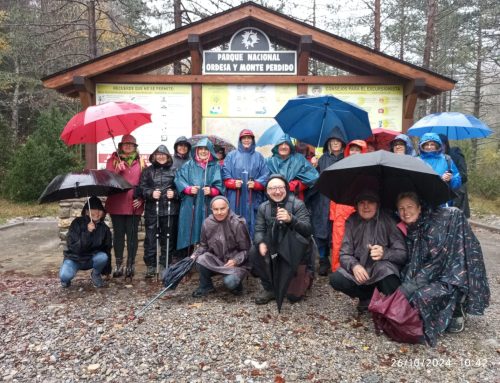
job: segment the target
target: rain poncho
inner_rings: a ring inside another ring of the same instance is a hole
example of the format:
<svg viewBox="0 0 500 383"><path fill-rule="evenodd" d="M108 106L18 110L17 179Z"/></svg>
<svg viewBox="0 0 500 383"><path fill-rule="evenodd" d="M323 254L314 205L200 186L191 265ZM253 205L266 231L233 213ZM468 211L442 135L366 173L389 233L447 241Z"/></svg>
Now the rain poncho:
<svg viewBox="0 0 500 383"><path fill-rule="evenodd" d="M405 154L407 155L416 156L416 153L411 140L407 135L403 134L398 134L390 143L390 148L391 152L394 152L393 148L394 146L394 142L397 141L403 141L405 144Z"/></svg>
<svg viewBox="0 0 500 383"><path fill-rule="evenodd" d="M209 207L212 196L224 193L225 189L223 185L220 170L220 166L218 165L212 143L207 138L203 138L192 148L191 153L192 158L177 171L175 178L175 183L178 191L181 197L181 204L179 216L179 226L177 242L177 249L182 249L199 242L201 229L203 221L209 214ZM207 147L211 154L207 164L198 162L196 158L196 147ZM210 196L204 196L202 187L210 185L212 192ZM188 194L191 186L200 186L198 194L194 195Z"/></svg>
<svg viewBox="0 0 500 383"><path fill-rule="evenodd" d="M283 175L289 183L290 191L298 195L302 200L304 190L313 186L319 177L317 170L310 164L304 156L295 152L294 146L289 135L284 134L277 142L272 150L273 156L267 159L267 165L271 173L275 173ZM285 159L281 158L278 153L278 146L285 142L290 146L290 155Z"/></svg>
<svg viewBox="0 0 500 383"><path fill-rule="evenodd" d="M248 149L245 149L240 141L237 150L231 151L226 157L221 171L224 182L227 189L227 197L230 202L230 207L235 213L244 217L247 223L251 237L253 238L255 219L258 207L265 199L264 193L269 173L265 160L261 154L255 151L255 140ZM255 188L250 192L246 185L249 180L255 181ZM244 185L238 190L235 186L235 180L242 180ZM251 209L248 208L251 202Z"/></svg>
<svg viewBox="0 0 500 383"><path fill-rule="evenodd" d="M409 261L402 271L402 288L409 297L410 303L419 310L424 326L424 331L426 338L431 345L435 345L438 336L445 331L450 322L457 303L463 300L464 312L473 315L482 315L489 304L490 292L481 247L462 212L455 208L439 208L433 211L422 209L422 213L417 222L407 227L407 234L406 243L408 250Z"/></svg>
<svg viewBox="0 0 500 383"><path fill-rule="evenodd" d="M176 140L174 144L173 167L179 170L188 160L189 162L190 157L191 145L188 140L185 136L181 136L176 139ZM181 156L177 151L177 146L182 143L187 145L188 147L188 151L185 156Z"/></svg>
<svg viewBox="0 0 500 383"><path fill-rule="evenodd" d="M435 172L441 176L448 171L452 172L452 177L449 183L451 189L453 190L459 188L461 184L461 177L459 172L451 157L447 159L443 151L443 144L438 134L432 133L425 133L421 138L419 143L420 153L420 158L430 166L432 167ZM439 146L439 150L432 152L425 152L421 149L425 143L430 141L435 141Z"/></svg>
<svg viewBox="0 0 500 383"><path fill-rule="evenodd" d="M245 220L229 210L229 214L224 221L218 221L212 214L204 221L201 234L200 245L193 254L196 258L197 263L216 273L227 275L236 275L240 281L246 276L250 268L248 260L248 250L250 249L251 243ZM236 267L225 267L226 262L233 259L236 263Z"/></svg>

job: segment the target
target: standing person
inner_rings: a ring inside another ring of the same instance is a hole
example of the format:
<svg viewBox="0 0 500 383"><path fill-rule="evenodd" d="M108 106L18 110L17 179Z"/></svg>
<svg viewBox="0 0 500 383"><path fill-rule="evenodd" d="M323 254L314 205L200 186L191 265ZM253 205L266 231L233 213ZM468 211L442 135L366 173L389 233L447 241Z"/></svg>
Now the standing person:
<svg viewBox="0 0 500 383"><path fill-rule="evenodd" d="M308 288L312 285L314 262L312 253L314 242L311 238L312 230L309 213L304 203L290 192L286 179L280 174L271 174L267 186L267 194L269 199L260 205L256 220L254 242L249 254L253 274L260 279L263 289L255 298L255 304L266 304L275 299L272 280L270 270L271 270L270 259L272 255L278 252L279 246L288 234L296 237L299 242L304 241L309 242L309 246L303 252L299 248L296 253L286 254L291 258L298 259L299 267L295 270L291 270L295 275L288 287L287 297L290 302L297 302L303 298Z"/></svg>
<svg viewBox="0 0 500 383"><path fill-rule="evenodd" d="M222 182L221 173L212 144L207 138L201 138L192 148L192 158L177 171L175 178L176 187L181 199L181 204L179 216L180 225L178 230L177 245L178 250L185 249L199 242L202 224L205 218L209 215L208 211L211 199L216 196L224 193L225 189Z"/></svg>
<svg viewBox="0 0 500 383"><path fill-rule="evenodd" d="M106 199L106 210L110 214L112 222L114 235L114 248L116 267L112 277L120 277L124 275L123 258L125 243L125 237L127 242L127 253L128 253L125 273L127 277L133 277L135 270L135 261L138 245L138 227L144 207L141 193L137 187L139 184L141 172L145 165L144 161L141 159L138 151L135 137L129 134L123 136L118 146L118 152L114 152L107 161L105 168L120 175L134 187L128 191L111 195Z"/></svg>
<svg viewBox="0 0 500 383"><path fill-rule="evenodd" d="M325 277L331 269L329 257L330 247L332 232L332 221L329 216L330 199L317 191L312 198L311 203L311 222L313 226L314 234L319 253L319 270L318 274ZM318 162L317 171L320 173L333 164L344 158L345 139L342 133L338 128L334 130L326 141L323 148L323 153Z"/></svg>
<svg viewBox="0 0 500 383"><path fill-rule="evenodd" d="M251 243L245 220L232 212L227 198L219 195L213 198L210 205L212 213L204 222L202 227L200 244L191 257L195 259L200 278L198 287L191 296L196 297L205 296L215 291L212 281L212 276L218 274L224 275L224 284L233 295L240 295L244 292L242 282L249 271L248 254Z"/></svg>
<svg viewBox="0 0 500 383"><path fill-rule="evenodd" d="M344 234L346 221L355 210L352 206L339 204L332 201L330 203L330 218L333 222L332 229L332 241L331 262L332 272L334 272L340 267L340 251ZM348 143L344 150L344 157L357 154L363 154L367 152L366 143L362 140L355 140Z"/></svg>
<svg viewBox="0 0 500 383"><path fill-rule="evenodd" d="M238 149L230 152L226 157L222 171L222 176L227 192L227 197L230 202L231 210L237 214L245 218L251 236L253 237L255 216L258 208L265 198L264 192L269 173L264 157L260 153L255 151L255 137L252 131L248 129L243 129L240 133L239 137Z"/></svg>
<svg viewBox="0 0 500 383"><path fill-rule="evenodd" d="M167 259L166 258L168 252L168 261L170 264L175 254L179 209L179 199L174 180L176 170L173 166L173 160L166 146L160 145L151 155L149 158L151 165L142 172L140 186L145 202L145 222L146 234L144 242L144 261L147 267L145 278L152 278L166 266ZM160 270L156 270L157 260L157 234L159 235L161 251L159 262L160 264ZM167 234L169 239L168 249L167 248Z"/></svg>
<svg viewBox="0 0 500 383"><path fill-rule="evenodd" d="M98 288L105 286L101 274L105 273L107 266L109 267L108 275L111 270L110 262L111 258L112 236L111 231L104 221L106 212L99 198L92 196L85 204L81 212L81 216L74 219L71 224L66 238L67 246L64 252L64 260L59 273L62 288L69 287L73 278L79 270L87 270L92 269L91 276L91 280L94 286Z"/></svg>
<svg viewBox="0 0 500 383"><path fill-rule="evenodd" d="M309 188L313 187L319 176L318 172L304 156L295 152L295 148L288 134L284 134L277 142L272 150L273 156L267 159L267 165L270 173L283 175L289 185L290 191L299 197L299 199L304 200L304 191Z"/></svg>
<svg viewBox="0 0 500 383"><path fill-rule="evenodd" d="M216 154L217 160L220 167L222 167L224 164L224 160L225 162L226 155L224 147L218 146L214 146L214 150Z"/></svg>
<svg viewBox="0 0 500 383"><path fill-rule="evenodd" d="M414 149L413 144L411 140L407 135L403 134L398 134L390 143L390 151L396 154L404 154L412 156L416 156L416 153Z"/></svg>
<svg viewBox="0 0 500 383"><path fill-rule="evenodd" d="M295 151L300 154L301 154L310 162L312 166L316 168L318 163L318 159L315 155L314 147L304 142L297 141L295 147Z"/></svg>
<svg viewBox="0 0 500 383"><path fill-rule="evenodd" d="M381 210L378 194L369 189L358 194L356 198L356 212L349 217L345 225L345 232L340 253L340 259L341 267L335 272L330 275L330 283L333 288L348 295L353 298L359 298L357 308L360 313L367 311L375 287L386 296L392 294L400 285L399 271L406 262L407 254L404 239L395 222L388 214Z"/></svg>
<svg viewBox="0 0 500 383"><path fill-rule="evenodd" d="M464 330L465 322L465 314L482 315L489 304L490 292L481 246L463 213L455 208L431 208L424 206L413 191L399 194L397 201L398 212L402 222L398 225L406 236L406 243L409 259L402 271L402 284L400 288L412 306L418 310L423 322L426 339L431 345L435 345L438 336L446 331L456 333Z"/></svg>
<svg viewBox="0 0 500 383"><path fill-rule="evenodd" d="M446 182L451 190L456 191L461 185L461 176L455 164L449 155L445 155L442 141L438 135L434 133L425 133L420 139L419 147L420 149L420 158L430 166L431 166L436 173ZM452 204L451 198L448 204Z"/></svg>
<svg viewBox="0 0 500 383"><path fill-rule="evenodd" d="M453 201L453 205L463 211L464 215L468 218L470 218L470 209L469 204L467 187L468 173L466 160L464 155L459 147L450 147L448 137L444 135L438 134L442 141L445 155L449 155L457 167L460 174L461 180L461 186L453 191L458 195Z"/></svg>
<svg viewBox="0 0 500 383"><path fill-rule="evenodd" d="M190 159L191 145L188 140L185 136L181 136L176 139L174 146L173 165L174 168L179 169Z"/></svg>

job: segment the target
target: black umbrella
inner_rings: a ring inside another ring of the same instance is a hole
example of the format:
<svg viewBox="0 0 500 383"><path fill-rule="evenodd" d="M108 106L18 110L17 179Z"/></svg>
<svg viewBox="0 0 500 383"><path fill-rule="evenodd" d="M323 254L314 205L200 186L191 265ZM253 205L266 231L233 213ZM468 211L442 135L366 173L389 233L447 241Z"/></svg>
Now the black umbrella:
<svg viewBox="0 0 500 383"><path fill-rule="evenodd" d="M142 309L135 314L135 318L141 316L154 302L160 298L169 290L175 290L178 285L187 273L189 273L195 262L195 260L190 257L187 257L176 263L169 266L165 271L162 277L165 288L160 291L157 295L148 302L146 304Z"/></svg>
<svg viewBox="0 0 500 383"><path fill-rule="evenodd" d="M272 230L272 237L277 240L272 242L277 245L271 247L270 256L270 264L271 280L279 313L281 311L282 303L287 292L290 282L295 275L303 255L307 252L309 241L298 233L292 230L286 225L275 223Z"/></svg>
<svg viewBox="0 0 500 383"><path fill-rule="evenodd" d="M418 158L407 155L400 155L381 150L375 152L350 156L330 166L322 172L316 185L319 191L337 203L355 206L355 197L362 191L368 189L379 192L382 205L388 208L394 208L397 195L402 192L412 191L417 193L420 197L428 203L435 206L453 199L455 195L437 173L428 165Z"/></svg>
<svg viewBox="0 0 500 383"><path fill-rule="evenodd" d="M108 170L87 170L80 172L73 172L56 176L46 188L39 198L39 203L44 203L53 202L66 199L78 198L95 195L96 196L104 196L125 191L133 187L121 176Z"/></svg>

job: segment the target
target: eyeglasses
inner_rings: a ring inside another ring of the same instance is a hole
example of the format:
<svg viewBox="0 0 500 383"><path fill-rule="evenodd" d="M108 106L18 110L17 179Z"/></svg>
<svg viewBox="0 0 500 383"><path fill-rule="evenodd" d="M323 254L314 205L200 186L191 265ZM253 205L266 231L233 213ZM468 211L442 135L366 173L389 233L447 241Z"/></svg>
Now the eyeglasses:
<svg viewBox="0 0 500 383"><path fill-rule="evenodd" d="M274 187L268 187L267 190L272 192L279 191L284 191L285 189L285 187L283 186L276 186Z"/></svg>

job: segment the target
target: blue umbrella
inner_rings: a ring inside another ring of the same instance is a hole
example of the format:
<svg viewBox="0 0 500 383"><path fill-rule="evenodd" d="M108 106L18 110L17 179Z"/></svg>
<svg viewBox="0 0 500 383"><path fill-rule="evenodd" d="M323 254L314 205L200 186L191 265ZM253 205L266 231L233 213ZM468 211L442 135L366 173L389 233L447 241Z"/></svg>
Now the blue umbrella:
<svg viewBox="0 0 500 383"><path fill-rule="evenodd" d="M428 115L416 122L407 132L408 135L420 137L424 134L430 132L446 135L450 140L459 140L477 138L482 138L486 137L492 133L492 130L485 124L474 116L464 114L457 112L443 112Z"/></svg>
<svg viewBox="0 0 500 383"><path fill-rule="evenodd" d="M284 134L283 130L281 128L278 124L275 124L265 130L261 137L257 140L256 146L258 146L275 145L278 139L280 139Z"/></svg>
<svg viewBox="0 0 500 383"><path fill-rule="evenodd" d="M338 127L342 132L347 141L369 138L372 134L367 112L353 104L338 99L330 95L324 96L314 96L302 95L288 101L285 105L275 117L284 132L301 141L317 147L322 147L334 128Z"/></svg>

